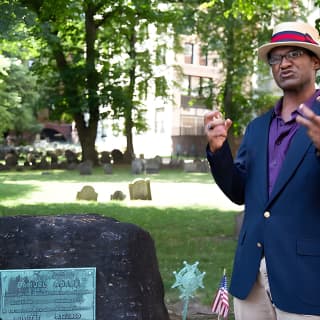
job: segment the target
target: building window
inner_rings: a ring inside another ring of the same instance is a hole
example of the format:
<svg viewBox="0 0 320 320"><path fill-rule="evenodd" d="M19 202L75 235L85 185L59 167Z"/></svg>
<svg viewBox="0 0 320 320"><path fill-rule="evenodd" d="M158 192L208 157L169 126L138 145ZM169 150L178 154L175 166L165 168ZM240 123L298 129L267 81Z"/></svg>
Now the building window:
<svg viewBox="0 0 320 320"><path fill-rule="evenodd" d="M185 43L184 46L184 62L187 64L193 64L194 62L194 45L191 43Z"/></svg>
<svg viewBox="0 0 320 320"><path fill-rule="evenodd" d="M211 78L201 77L200 79L199 92L199 96L202 97L207 98L211 96L212 96L213 86L213 82Z"/></svg>
<svg viewBox="0 0 320 320"><path fill-rule="evenodd" d="M188 96L197 97L204 97L206 98L212 95L213 82L211 78L203 77L198 77L188 75L184 77L183 88L184 86L184 94Z"/></svg>
<svg viewBox="0 0 320 320"><path fill-rule="evenodd" d="M165 118L164 114L165 116L164 108L157 108L155 111L155 133L164 133L165 131L164 122Z"/></svg>
<svg viewBox="0 0 320 320"><path fill-rule="evenodd" d="M202 49L202 51L200 48L199 60L199 64L203 66L208 66L208 53Z"/></svg>

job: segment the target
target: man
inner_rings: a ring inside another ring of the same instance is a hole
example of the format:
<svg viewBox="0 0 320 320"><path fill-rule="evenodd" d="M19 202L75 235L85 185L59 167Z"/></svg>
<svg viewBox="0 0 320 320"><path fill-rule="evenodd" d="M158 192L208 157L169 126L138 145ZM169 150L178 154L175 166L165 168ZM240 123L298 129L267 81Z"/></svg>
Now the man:
<svg viewBox="0 0 320 320"><path fill-rule="evenodd" d="M269 64L275 81L282 90L283 96L270 111L252 121L247 128L236 158L232 158L227 139L227 133L233 122L229 119L224 119L219 111L213 111L207 114L204 120L208 142L207 149L207 156L214 179L226 195L237 204L245 204L244 220L238 241L230 287L230 291L234 298L234 309L237 320L296 320L301 319L320 320L320 121L320 93L315 84L317 70L320 69L320 48L318 32L310 25L299 22L285 22L276 26L270 43L261 46L258 50L258 57Z"/></svg>

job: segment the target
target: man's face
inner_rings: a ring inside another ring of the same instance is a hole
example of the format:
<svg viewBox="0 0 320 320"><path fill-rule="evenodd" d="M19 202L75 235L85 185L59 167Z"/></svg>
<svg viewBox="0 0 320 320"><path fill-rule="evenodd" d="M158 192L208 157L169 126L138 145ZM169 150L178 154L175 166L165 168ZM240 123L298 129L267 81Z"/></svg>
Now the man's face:
<svg viewBox="0 0 320 320"><path fill-rule="evenodd" d="M272 50L269 55L269 60L271 67L273 76L278 86L284 91L298 91L315 82L315 75L316 71L319 67L319 59L314 56L311 56L310 53L302 48L296 47L282 46L284 47L278 47Z"/></svg>

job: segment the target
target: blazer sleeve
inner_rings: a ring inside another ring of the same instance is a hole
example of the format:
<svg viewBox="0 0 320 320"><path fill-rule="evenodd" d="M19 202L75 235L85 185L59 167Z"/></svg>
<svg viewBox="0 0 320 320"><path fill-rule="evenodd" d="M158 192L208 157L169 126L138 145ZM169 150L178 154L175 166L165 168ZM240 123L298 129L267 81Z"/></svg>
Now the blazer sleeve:
<svg viewBox="0 0 320 320"><path fill-rule="evenodd" d="M207 144L206 152L212 175L215 181L227 197L233 202L239 205L244 204L245 185L246 171L246 156L245 137L237 153L235 160L233 158L228 141L226 141L220 149L213 153L210 150Z"/></svg>

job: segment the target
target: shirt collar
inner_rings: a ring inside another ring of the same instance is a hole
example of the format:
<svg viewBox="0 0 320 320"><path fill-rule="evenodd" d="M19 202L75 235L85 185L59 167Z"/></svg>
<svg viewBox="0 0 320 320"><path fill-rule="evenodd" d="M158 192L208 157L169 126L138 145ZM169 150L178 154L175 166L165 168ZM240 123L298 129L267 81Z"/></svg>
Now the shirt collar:
<svg viewBox="0 0 320 320"><path fill-rule="evenodd" d="M320 96L320 89L316 89L315 93L306 101L304 103L307 107L311 108L311 107L313 103L316 99L316 98ZM274 116L279 116L281 115L281 111L282 107L283 97L281 97L276 103L274 107ZM297 112L299 113L299 110L297 109L292 113Z"/></svg>

